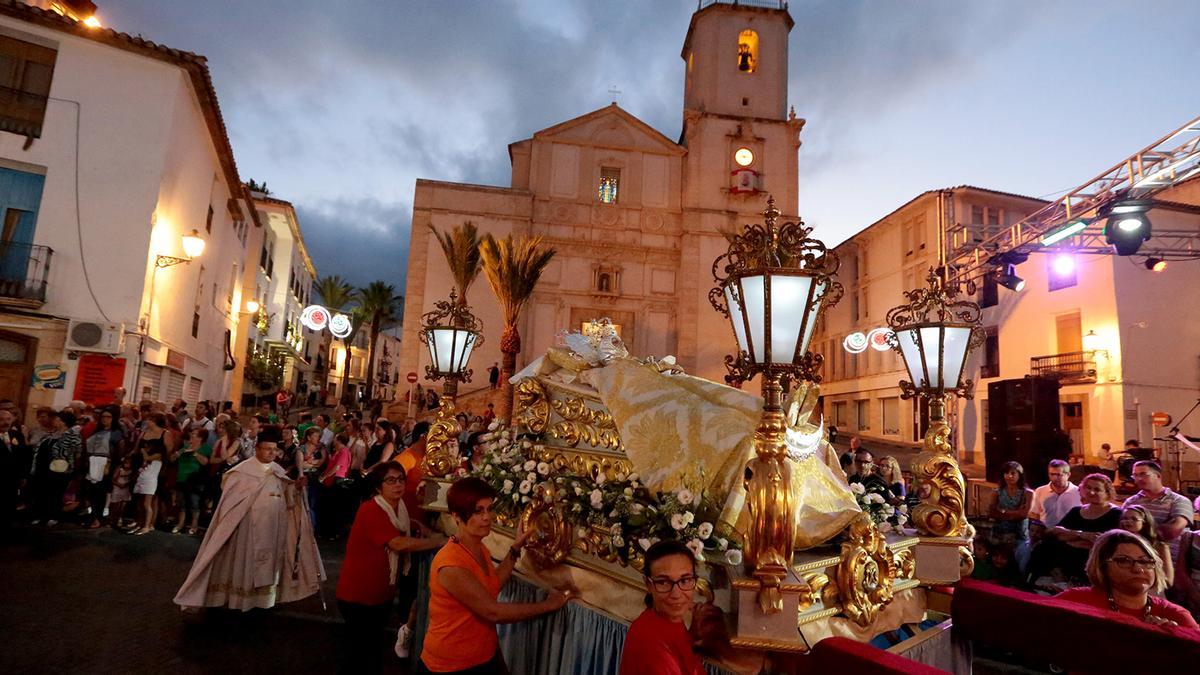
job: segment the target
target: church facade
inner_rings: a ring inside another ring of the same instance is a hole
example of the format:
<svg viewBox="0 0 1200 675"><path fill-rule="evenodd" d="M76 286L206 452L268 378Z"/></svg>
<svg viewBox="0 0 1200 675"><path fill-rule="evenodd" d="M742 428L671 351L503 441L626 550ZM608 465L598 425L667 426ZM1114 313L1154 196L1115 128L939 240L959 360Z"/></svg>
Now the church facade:
<svg viewBox="0 0 1200 675"><path fill-rule="evenodd" d="M585 329L587 323L606 316L614 321L633 356L674 354L687 372L721 382L724 356L736 345L728 322L709 305L713 261L728 248L721 232L740 229L746 222L760 222L768 193L787 218L797 213L799 135L804 124L787 105L787 38L794 23L786 10L716 3L698 10L691 18L681 54L686 64L682 135L677 143L614 104L536 132L532 137L509 144L512 172L510 187L496 187L418 179L415 189L400 370L423 373L430 356L418 339L422 315L449 296L454 283L430 225L442 232L468 221L495 237L540 235L557 253L523 313L519 328L523 346L518 369L553 345L559 332ZM472 354L473 382L465 390L486 383L485 370L500 359L499 342L504 320L482 273L466 299L484 325L484 342Z"/></svg>

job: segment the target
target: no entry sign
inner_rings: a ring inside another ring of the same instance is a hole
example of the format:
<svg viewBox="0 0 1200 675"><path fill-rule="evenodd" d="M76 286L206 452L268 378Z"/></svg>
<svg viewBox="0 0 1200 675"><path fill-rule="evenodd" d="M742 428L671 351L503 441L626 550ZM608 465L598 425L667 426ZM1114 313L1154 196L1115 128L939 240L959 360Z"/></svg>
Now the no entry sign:
<svg viewBox="0 0 1200 675"><path fill-rule="evenodd" d="M1171 423L1172 419L1168 413L1162 412L1152 412L1151 419L1154 426L1163 427L1167 426Z"/></svg>
<svg viewBox="0 0 1200 675"><path fill-rule="evenodd" d="M415 372L409 372L406 377L408 383L412 384L418 382L418 374Z"/></svg>

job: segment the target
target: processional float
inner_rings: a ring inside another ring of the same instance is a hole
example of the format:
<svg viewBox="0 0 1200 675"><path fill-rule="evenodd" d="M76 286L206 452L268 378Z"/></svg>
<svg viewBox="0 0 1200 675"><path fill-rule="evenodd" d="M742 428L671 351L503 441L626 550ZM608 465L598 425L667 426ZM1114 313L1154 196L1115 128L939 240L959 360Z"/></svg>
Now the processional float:
<svg viewBox="0 0 1200 675"><path fill-rule="evenodd" d="M973 527L965 519L965 484L949 441L945 399L971 393L972 381L963 378L967 356L982 340L979 305L955 298L960 289L931 270L925 288L905 292L908 303L889 311L890 345L903 359L911 379L900 383L903 398L924 397L929 401L929 428L911 471L917 500L910 512L861 487L848 485L817 409L822 356L807 351L819 318L842 297L837 258L802 222L783 222L771 198L762 222L727 235L729 250L714 262L711 304L731 321L738 353L726 357L727 383L738 386L758 375L762 396L685 374L672 358L631 358L609 321L594 321L592 332L571 334L515 376L515 409L511 425L494 423L485 436L487 450L469 471L493 484L499 496L494 507L501 525L486 542L498 557L506 551L518 521L534 532L518 571L541 585L576 588L584 602L630 622L644 609L643 553L656 540L670 537L685 541L705 566L700 592L730 617L732 646L763 653L804 652L824 637L845 636L863 641L929 617L933 586L953 583L971 572ZM446 399L429 433L426 463L430 509L444 509L446 488L463 470L454 441L459 433L452 404Z"/></svg>

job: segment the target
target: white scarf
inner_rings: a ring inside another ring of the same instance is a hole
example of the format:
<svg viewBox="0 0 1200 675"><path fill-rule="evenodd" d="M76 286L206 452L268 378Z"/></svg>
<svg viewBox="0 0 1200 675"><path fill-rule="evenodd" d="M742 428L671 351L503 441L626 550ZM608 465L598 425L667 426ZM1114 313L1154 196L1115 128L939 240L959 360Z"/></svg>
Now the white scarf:
<svg viewBox="0 0 1200 675"><path fill-rule="evenodd" d="M380 495L375 495L374 500L387 515L393 526L400 531L402 536L410 537L410 520L405 504L401 501L397 503L397 507L393 510L390 504ZM387 548L389 563L389 583L393 585L396 583L402 554L390 548ZM403 574L407 575L410 570L410 558L408 554L403 554Z"/></svg>

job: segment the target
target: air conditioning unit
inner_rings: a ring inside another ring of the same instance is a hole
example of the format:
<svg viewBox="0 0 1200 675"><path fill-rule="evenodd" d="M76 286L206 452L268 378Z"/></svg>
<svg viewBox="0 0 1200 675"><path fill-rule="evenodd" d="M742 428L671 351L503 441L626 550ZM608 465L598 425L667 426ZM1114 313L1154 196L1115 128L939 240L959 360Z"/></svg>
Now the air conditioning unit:
<svg viewBox="0 0 1200 675"><path fill-rule="evenodd" d="M117 354L124 352L124 324L91 322L72 320L69 325L66 342L66 351Z"/></svg>

